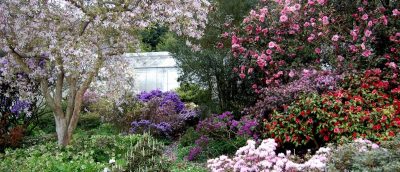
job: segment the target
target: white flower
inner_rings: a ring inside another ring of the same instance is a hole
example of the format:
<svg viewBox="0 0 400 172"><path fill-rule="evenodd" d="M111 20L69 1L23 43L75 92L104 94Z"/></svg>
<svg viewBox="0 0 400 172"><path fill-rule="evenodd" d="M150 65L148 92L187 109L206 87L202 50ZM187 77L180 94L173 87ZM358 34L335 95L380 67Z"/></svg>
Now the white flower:
<svg viewBox="0 0 400 172"><path fill-rule="evenodd" d="M110 159L109 162L110 164L114 164L116 162L114 158Z"/></svg>

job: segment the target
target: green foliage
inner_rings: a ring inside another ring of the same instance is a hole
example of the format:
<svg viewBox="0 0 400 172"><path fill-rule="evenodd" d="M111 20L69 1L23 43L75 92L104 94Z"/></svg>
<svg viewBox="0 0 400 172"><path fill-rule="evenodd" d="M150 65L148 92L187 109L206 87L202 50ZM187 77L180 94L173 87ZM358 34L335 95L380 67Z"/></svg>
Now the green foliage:
<svg viewBox="0 0 400 172"><path fill-rule="evenodd" d="M186 45L186 38L176 37L177 40L174 46L170 46L168 50L172 53L177 62L179 68L181 68L182 74L179 79L184 82L196 83L208 90L208 92L214 95L211 97L206 97L209 104L207 104L213 112L220 112L228 110L233 111L238 111L255 101L256 97L250 87L250 83L244 82L239 82L239 77L231 72L233 68L238 65L230 58L230 49L217 49L216 44L220 38L220 34L226 29L224 24L228 20L233 23L233 27L239 24L250 9L256 5L257 0L217 0L213 1L213 8L209 14L209 21L205 33L206 33L199 42L203 50L198 52L193 52L191 47Z"/></svg>
<svg viewBox="0 0 400 172"><path fill-rule="evenodd" d="M380 148L374 149L367 151L360 151L360 147L356 143L352 143L341 146L338 147L333 153L328 164L329 171L364 171L379 172L383 171L387 172L396 171L400 171L400 135L392 141L386 141L382 143Z"/></svg>
<svg viewBox="0 0 400 172"><path fill-rule="evenodd" d="M72 144L64 148L60 148L55 142L50 142L43 144L33 146L25 149L7 150L5 154L0 156L0 171L9 172L33 172L38 171L42 172L69 171L85 171L90 172L103 170L107 166L109 159L114 158L120 163L124 165L124 155L128 149L130 144L135 144L140 139L139 135L124 136L95 135L88 137L76 137Z"/></svg>
<svg viewBox="0 0 400 172"><path fill-rule="evenodd" d="M184 135L182 135L181 139L180 137L179 143L181 147L186 147L194 144L196 140L200 137L200 134L198 132L197 133L193 127L191 127L187 129Z"/></svg>
<svg viewBox="0 0 400 172"><path fill-rule="evenodd" d="M146 29L140 33L142 40L141 40L143 44L141 45L142 50L148 52L155 51L158 49L158 45L163 42L163 37L166 33L168 31L166 27L161 26L157 24L152 26L151 26Z"/></svg>
<svg viewBox="0 0 400 172"><path fill-rule="evenodd" d="M182 83L179 88L176 89L176 93L178 94L182 101L187 102L192 102L196 104L206 104L208 100L210 100L212 95L211 94L208 90L202 88L198 85L196 84L186 83Z"/></svg>
<svg viewBox="0 0 400 172"><path fill-rule="evenodd" d="M124 103L120 104L118 107L112 102L104 98L99 99L98 101L94 103L89 106L89 110L91 114L99 116L102 120L102 122L106 122L112 124L118 131L123 132L128 132L130 127L130 124L132 121L140 116L140 111L141 109L144 105L136 100L133 96L134 95L129 95L124 98L125 99Z"/></svg>
<svg viewBox="0 0 400 172"><path fill-rule="evenodd" d="M101 124L100 116L98 114L94 113L93 113L87 112L89 113L81 113L81 115L77 125L79 126L77 127L83 130L88 130L96 128L100 126Z"/></svg>
<svg viewBox="0 0 400 172"><path fill-rule="evenodd" d="M130 148L126 154L126 158L128 162L127 167L129 171L142 172L153 171L164 172L169 171L170 163L162 157L163 148L163 144L159 142L153 138L148 134L144 134L140 140L135 144L131 144Z"/></svg>

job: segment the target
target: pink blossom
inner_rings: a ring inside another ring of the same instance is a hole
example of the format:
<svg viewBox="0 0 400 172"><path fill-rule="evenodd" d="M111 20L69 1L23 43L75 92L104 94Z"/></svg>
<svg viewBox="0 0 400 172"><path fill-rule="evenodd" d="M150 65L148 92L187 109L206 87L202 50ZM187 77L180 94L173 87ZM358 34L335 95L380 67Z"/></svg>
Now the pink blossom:
<svg viewBox="0 0 400 172"><path fill-rule="evenodd" d="M315 0L308 0L307 4L308 2L308 6L309 4L311 6L315 4Z"/></svg>
<svg viewBox="0 0 400 172"><path fill-rule="evenodd" d="M340 55L338 57L338 61L342 62L343 60L344 62L344 57Z"/></svg>
<svg viewBox="0 0 400 172"><path fill-rule="evenodd" d="M270 55L273 53L271 49L267 49L269 50L266 50L266 52L269 56Z"/></svg>
<svg viewBox="0 0 400 172"><path fill-rule="evenodd" d="M289 75L289 77L293 78L295 75L294 71L292 70L290 70Z"/></svg>
<svg viewBox="0 0 400 172"><path fill-rule="evenodd" d="M239 76L242 80L243 79L247 76L243 73L240 73Z"/></svg>
<svg viewBox="0 0 400 172"><path fill-rule="evenodd" d="M265 15L260 15L259 17L259 21L262 22L266 21L265 20Z"/></svg>
<svg viewBox="0 0 400 172"><path fill-rule="evenodd" d="M372 52L369 50L365 50L362 54L362 56L367 57L369 57L370 56Z"/></svg>
<svg viewBox="0 0 400 172"><path fill-rule="evenodd" d="M394 16L400 16L400 11L397 9L395 9L392 11L393 15Z"/></svg>
<svg viewBox="0 0 400 172"><path fill-rule="evenodd" d="M249 68L248 70L248 74L252 74L254 70L254 68Z"/></svg>
<svg viewBox="0 0 400 172"><path fill-rule="evenodd" d="M339 35L334 35L331 40L337 42L339 39Z"/></svg>
<svg viewBox="0 0 400 172"><path fill-rule="evenodd" d="M315 48L315 53L320 54L321 53L321 49L319 48Z"/></svg>
<svg viewBox="0 0 400 172"><path fill-rule="evenodd" d="M308 22L306 22L302 25L305 27L306 27L310 26L310 23Z"/></svg>
<svg viewBox="0 0 400 172"><path fill-rule="evenodd" d="M295 10L300 10L301 6L300 4L295 4L294 6Z"/></svg>
<svg viewBox="0 0 400 172"><path fill-rule="evenodd" d="M268 46L269 48L273 48L276 47L276 43L271 41L272 42L269 42Z"/></svg>
<svg viewBox="0 0 400 172"><path fill-rule="evenodd" d="M393 62L389 62L391 63L387 63L388 67L390 67L392 69L397 69L397 64Z"/></svg>
<svg viewBox="0 0 400 172"><path fill-rule="evenodd" d="M322 20L323 25L328 25L329 23L329 17L325 16L324 17L323 15Z"/></svg>
<svg viewBox="0 0 400 172"><path fill-rule="evenodd" d="M326 3L326 0L317 0L318 4L323 5Z"/></svg>
<svg viewBox="0 0 400 172"><path fill-rule="evenodd" d="M360 18L363 20L367 20L369 16L367 15L369 14L365 14Z"/></svg>
<svg viewBox="0 0 400 172"><path fill-rule="evenodd" d="M370 37L372 33L372 31L371 31L367 29L366 31L365 29L365 35L366 37Z"/></svg>
<svg viewBox="0 0 400 172"><path fill-rule="evenodd" d="M285 15L281 15L280 18L280 22L286 22L288 19L289 18Z"/></svg>

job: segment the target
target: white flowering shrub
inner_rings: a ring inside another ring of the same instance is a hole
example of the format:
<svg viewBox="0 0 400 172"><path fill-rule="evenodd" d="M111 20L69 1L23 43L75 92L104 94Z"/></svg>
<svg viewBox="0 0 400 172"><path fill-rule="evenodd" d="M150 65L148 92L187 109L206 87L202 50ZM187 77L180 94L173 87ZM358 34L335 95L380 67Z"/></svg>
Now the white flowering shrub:
<svg viewBox="0 0 400 172"><path fill-rule="evenodd" d="M256 142L252 140L247 140L247 145L238 149L234 157L230 158L226 156L221 156L218 158L208 160L207 166L211 171L216 172L232 171L237 172L251 172L256 171L261 172L274 171L278 172L289 171L325 171L328 160L331 150L330 148L320 148L310 159L303 163L298 163L294 162L289 159L291 153L287 150L286 154L282 153L276 154L275 151L277 147L277 144L274 139L266 139L256 148Z"/></svg>

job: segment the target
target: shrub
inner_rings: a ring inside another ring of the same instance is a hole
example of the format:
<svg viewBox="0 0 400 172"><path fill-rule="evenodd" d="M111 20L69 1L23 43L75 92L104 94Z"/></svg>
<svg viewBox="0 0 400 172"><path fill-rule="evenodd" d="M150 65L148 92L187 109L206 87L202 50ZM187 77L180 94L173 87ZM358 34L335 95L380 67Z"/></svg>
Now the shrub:
<svg viewBox="0 0 400 172"><path fill-rule="evenodd" d="M186 124L196 119L198 115L196 110L192 109L186 108L184 103L182 102L177 94L173 92L164 92L164 93L159 90L154 90L150 92L143 92L137 95L138 99L143 103L143 107L140 110L140 115L135 118L131 123L130 133L137 133L150 132L152 135L162 137L176 137L185 130Z"/></svg>
<svg viewBox="0 0 400 172"><path fill-rule="evenodd" d="M358 139L354 142L340 146L332 152L332 154L328 163L328 167L329 171L400 171L400 138L399 136L392 141L388 141L382 142L381 147L367 140Z"/></svg>
<svg viewBox="0 0 400 172"><path fill-rule="evenodd" d="M342 80L342 76L331 72L331 71L304 70L303 70L302 72L298 72L301 76L293 76L292 81L284 85L273 87L266 88L262 89L262 93L260 98L254 106L244 110L244 113L250 115L254 116L258 118L262 118L270 113L274 110L282 110L285 106L298 99L302 95L307 94L318 93L322 93L326 91L331 91L336 90L338 86L338 82Z"/></svg>
<svg viewBox="0 0 400 172"><path fill-rule="evenodd" d="M200 136L200 134L196 132L194 128L192 127L191 127L186 130L186 131L182 136L179 141L180 146L182 147L186 147L194 144L192 143L196 143L195 142Z"/></svg>
<svg viewBox="0 0 400 172"><path fill-rule="evenodd" d="M266 131L266 136L274 138L280 143L290 143L296 146L313 144L316 148L328 142L346 142L358 137L362 137L374 141L379 141L386 140L394 136L400 129L400 109L399 90L397 81L385 80L385 74L378 69L365 71L364 76L352 75L348 76L341 89L320 95L305 96L299 100L291 104L284 112L274 111L265 123Z"/></svg>
<svg viewBox="0 0 400 172"><path fill-rule="evenodd" d="M244 137L245 138L249 137L258 138L256 131L256 126L258 125L258 121L247 116L242 117L240 120L235 120L233 114L230 112L223 112L225 113L213 115L199 122L199 123L196 127L196 131L201 135L195 142L195 146L190 149L187 159L191 161L193 160L211 157L214 157L223 154L228 154L234 152L238 147L243 145L245 141Z"/></svg>
<svg viewBox="0 0 400 172"><path fill-rule="evenodd" d="M269 170L278 171L324 171L330 154L330 148L320 148L310 159L303 163L296 163L290 159L290 152L287 152L286 155L282 153L276 154L275 150L276 150L278 144L276 143L274 139L266 139L256 148L256 142L252 140L247 141L247 145L238 149L234 157L230 158L224 155L217 158L208 160L207 162L207 166L210 170L214 172L227 171L271 171Z"/></svg>

